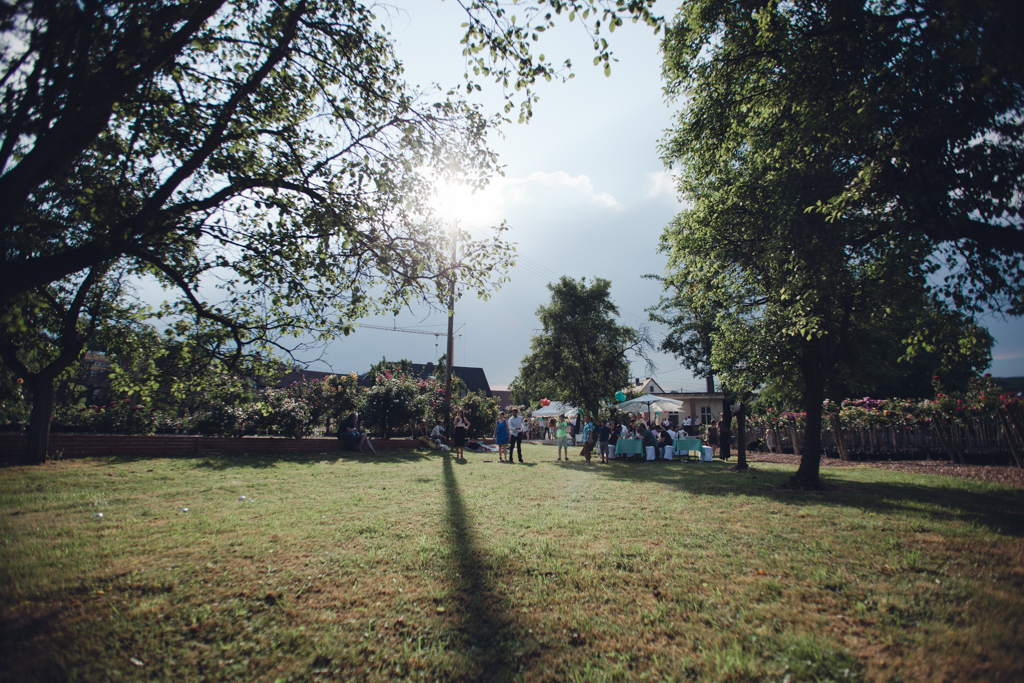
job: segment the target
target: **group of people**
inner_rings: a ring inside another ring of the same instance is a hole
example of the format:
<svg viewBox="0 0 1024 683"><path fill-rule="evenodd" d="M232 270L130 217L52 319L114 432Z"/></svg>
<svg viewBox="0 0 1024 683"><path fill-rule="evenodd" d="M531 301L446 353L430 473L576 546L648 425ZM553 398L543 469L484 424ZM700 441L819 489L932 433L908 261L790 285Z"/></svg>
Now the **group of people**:
<svg viewBox="0 0 1024 683"><path fill-rule="evenodd" d="M596 426L590 416L581 416L582 425L580 431L584 449L582 453L589 465L593 448L597 448L601 463L607 463L620 438L642 438L644 448L655 447L658 459L671 459L673 440L691 434L684 423L679 431L673 430L667 418L660 426L652 421L624 419L621 423L616 419L602 421ZM518 462L523 463L522 442L528 435L530 423L521 416L517 408L512 408L510 418L501 410L495 425L493 437L499 453L499 461L513 462L513 454L518 455ZM346 443L347 449L376 453L365 432L360 431L358 412L352 411L338 426L337 437ZM544 436L554 435L558 450L558 460L569 460L570 439L575 436L576 426L562 413L558 419L552 418L544 427ZM449 445L440 418L431 430L423 420L417 429L415 438L434 449ZM451 447L459 458L463 457L470 422L460 407L454 417ZM718 421L712 421L706 431L706 437L714 455L719 445L720 434ZM634 454L631 459L644 459L642 454Z"/></svg>

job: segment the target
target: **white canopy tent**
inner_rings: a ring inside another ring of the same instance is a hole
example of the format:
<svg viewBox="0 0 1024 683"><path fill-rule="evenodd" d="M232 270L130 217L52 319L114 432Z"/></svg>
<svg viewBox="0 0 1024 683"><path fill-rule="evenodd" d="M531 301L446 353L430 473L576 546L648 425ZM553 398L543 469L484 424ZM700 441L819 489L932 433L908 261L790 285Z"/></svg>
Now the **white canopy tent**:
<svg viewBox="0 0 1024 683"><path fill-rule="evenodd" d="M561 402L552 401L549 405L533 411L531 415L538 418L557 417L564 413L567 419L574 419L577 413L577 409Z"/></svg>

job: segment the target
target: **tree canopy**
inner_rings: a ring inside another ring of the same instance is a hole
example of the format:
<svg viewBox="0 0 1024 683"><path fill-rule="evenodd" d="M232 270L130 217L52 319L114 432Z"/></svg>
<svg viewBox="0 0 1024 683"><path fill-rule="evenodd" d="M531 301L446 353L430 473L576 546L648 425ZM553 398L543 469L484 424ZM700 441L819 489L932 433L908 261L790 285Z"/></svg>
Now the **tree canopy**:
<svg viewBox="0 0 1024 683"><path fill-rule="evenodd" d="M639 330L617 323L618 310L610 298L610 281L596 277L589 286L584 278L577 280L564 276L556 283L547 285L552 294L550 304L539 306L537 313L543 330L531 339L531 352L522 360L519 374L512 384L513 401L534 404L545 398L566 402L596 417L599 413L602 400L611 397L629 384L629 352L647 361L647 352L651 345L645 330Z"/></svg>
<svg viewBox="0 0 1024 683"><path fill-rule="evenodd" d="M817 484L821 404L828 379L863 331L886 326L886 317L935 292L970 313L987 306L1021 313L1021 255L1024 251L1021 206L1023 61L1016 40L1006 28L1020 12L1016 3L904 2L765 3L699 0L685 3L663 42L668 93L684 100L678 121L663 143L663 158L681 169L680 191L689 205L663 233L662 247L671 257L665 283L682 308L693 311L719 310L714 323L712 365L734 389L755 388L781 376L797 388L808 415L805 458L794 480L801 485Z"/></svg>
<svg viewBox="0 0 1024 683"><path fill-rule="evenodd" d="M482 184L498 169L485 135L500 118L486 116L452 90L431 97L406 85L387 30L376 23L372 4L342 0L192 0L119 0L39 2L24 0L0 8L0 206L0 315L9 329L30 329L34 308L51 306L59 288L93 287L107 270L150 276L178 295L164 312L222 326L234 340L236 357L244 348L288 350L290 335L322 340L351 332L355 319L377 310L396 310L412 300L443 301L450 280L483 294L503 282L514 248L500 237L473 242L460 235L463 256L455 264L446 257L451 238L432 218L428 206L432 177ZM648 0L541 0L523 5L519 20L497 0L465 4L468 20L465 54L476 75L493 79L522 96L522 118L529 118L533 83L560 73L529 48L556 14L580 12L594 39L598 60L609 61L608 43L598 35L630 18L657 25ZM14 339L4 339L4 361L27 377L38 374ZM68 335L69 359L84 347L81 334ZM466 89L479 89L470 77Z"/></svg>

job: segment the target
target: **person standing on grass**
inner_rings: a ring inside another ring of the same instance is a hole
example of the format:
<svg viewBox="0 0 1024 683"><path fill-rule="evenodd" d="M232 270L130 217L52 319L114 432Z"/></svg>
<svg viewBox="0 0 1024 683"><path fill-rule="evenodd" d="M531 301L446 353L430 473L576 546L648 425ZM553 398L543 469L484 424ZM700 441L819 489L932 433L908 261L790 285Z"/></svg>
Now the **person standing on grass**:
<svg viewBox="0 0 1024 683"><path fill-rule="evenodd" d="M504 411L501 411L495 426L494 437L495 443L499 449L499 461L503 460L509 440L509 434L507 422ZM509 462L512 462L511 454L509 454Z"/></svg>
<svg viewBox="0 0 1024 683"><path fill-rule="evenodd" d="M467 431L470 425L469 421L465 418L463 408L458 408L455 419L453 423L453 436L452 441L458 458L464 458L464 449Z"/></svg>
<svg viewBox="0 0 1024 683"><path fill-rule="evenodd" d="M608 425L607 420L602 419L598 434L599 446L599 454L601 459L601 463L608 463L609 451L610 439L612 431Z"/></svg>
<svg viewBox="0 0 1024 683"><path fill-rule="evenodd" d="M563 448L564 448L566 460L568 460L568 439L567 432L569 425L565 418L565 414L561 414L557 423L556 424L556 437L558 449L558 460L561 461Z"/></svg>
<svg viewBox="0 0 1024 683"><path fill-rule="evenodd" d="M556 439L556 419L552 417L548 422L547 431L545 438Z"/></svg>
<svg viewBox="0 0 1024 683"><path fill-rule="evenodd" d="M584 445L593 442L596 444L596 428L590 415L584 417L584 423L582 429L582 440Z"/></svg>
<svg viewBox="0 0 1024 683"><path fill-rule="evenodd" d="M712 457L715 457L719 444L718 422L712 419L707 430L706 436L708 444L712 449Z"/></svg>
<svg viewBox="0 0 1024 683"><path fill-rule="evenodd" d="M338 428L337 437L344 442L345 449L357 449L361 452L367 452L367 447L371 453L375 453L375 450L367 437L365 433L361 432L358 413L353 411L340 423Z"/></svg>
<svg viewBox="0 0 1024 683"><path fill-rule="evenodd" d="M766 433L766 442L769 453L775 453L775 442L774 435L771 429L768 429Z"/></svg>
<svg viewBox="0 0 1024 683"><path fill-rule="evenodd" d="M610 432L608 442L609 455L612 453L616 452L617 442L621 435L621 429L616 420L613 419L610 426Z"/></svg>
<svg viewBox="0 0 1024 683"><path fill-rule="evenodd" d="M523 427L523 418L519 416L517 407L511 410L511 416L508 421L509 439L509 457L511 461L514 450L518 449L518 459L521 464L523 462L522 451Z"/></svg>

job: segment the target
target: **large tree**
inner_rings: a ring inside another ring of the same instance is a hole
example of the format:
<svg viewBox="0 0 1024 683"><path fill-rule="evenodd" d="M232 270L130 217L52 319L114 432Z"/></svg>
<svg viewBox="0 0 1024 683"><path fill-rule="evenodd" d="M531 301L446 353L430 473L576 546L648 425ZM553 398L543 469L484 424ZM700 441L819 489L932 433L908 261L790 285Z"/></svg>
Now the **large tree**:
<svg viewBox="0 0 1024 683"><path fill-rule="evenodd" d="M284 338L297 335L323 339L350 332L356 319L376 309L395 309L415 298L441 302L451 279L482 293L501 282L512 248L500 240L463 244L464 259L454 264L446 257L449 238L428 215L429 176L485 183L497 161L484 142L491 120L450 91L432 100L410 88L369 3L344 0L192 0L101 0L90 2L20 0L0 6L0 206L0 317L20 331L37 319L32 307L57 300L56 293L81 286L86 297L99 279L85 274L110 269L150 275L177 292L174 314L224 326L235 340L235 358L243 348L287 348ZM556 12L595 11L588 30L595 35L631 17L657 25L646 0L594 2L545 0L524 5L517 21L497 0L467 3L466 55L476 72L523 94L523 119L529 116L534 81L558 74L548 62L532 55L529 48ZM3 341L4 362L26 378L43 376L9 334ZM85 339L68 323L64 356L80 353ZM33 424L45 438L34 441L28 459L44 457L46 424ZM610 57L602 38L594 44L600 61Z"/></svg>
<svg viewBox="0 0 1024 683"><path fill-rule="evenodd" d="M551 293L551 303L538 307L537 314L543 329L531 341L531 352L522 360L520 371L514 383L520 390L513 399L534 403L542 397L563 401L576 407L593 416L597 417L603 399L611 397L629 383L629 353L648 361L649 337L644 329L639 330L617 323L618 310L610 296L610 281L597 277L588 285L585 278L578 280L564 276L556 283L547 285ZM534 387L535 394L523 394L522 388Z"/></svg>
<svg viewBox="0 0 1024 683"><path fill-rule="evenodd" d="M681 168L680 190L690 205L665 232L661 246L669 253L672 285L697 308L725 301L715 337L713 365L737 386L758 386L784 373L798 389L808 415L805 455L793 483L818 485L821 404L830 374L848 353L860 331L882 323L881 318L931 287L968 312L987 306L1023 312L1021 257L1024 251L1022 218L1024 59L1011 27L1020 23L1019 2L738 2L695 0L684 5L664 41L668 93L686 100L678 121L663 145L664 160Z"/></svg>

